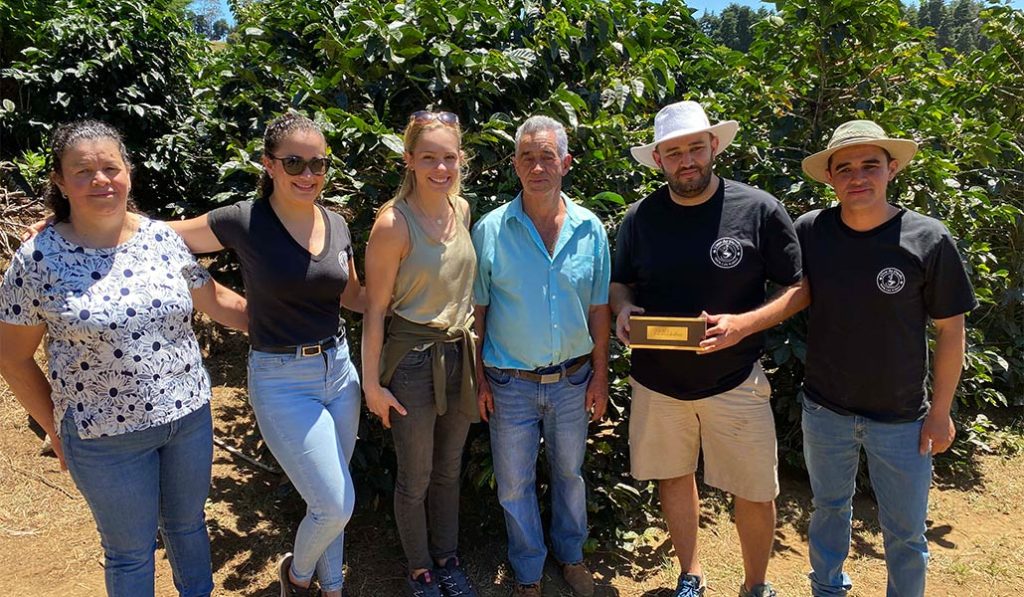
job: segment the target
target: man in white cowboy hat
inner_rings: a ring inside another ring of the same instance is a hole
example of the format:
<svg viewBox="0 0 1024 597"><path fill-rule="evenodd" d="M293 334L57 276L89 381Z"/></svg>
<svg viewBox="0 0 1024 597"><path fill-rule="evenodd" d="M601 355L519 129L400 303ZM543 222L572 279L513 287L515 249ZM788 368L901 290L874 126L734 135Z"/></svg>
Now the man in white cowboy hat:
<svg viewBox="0 0 1024 597"><path fill-rule="evenodd" d="M887 202L887 185L918 150L914 141L890 138L872 121L856 120L840 125L834 132L827 149L805 158L802 170L814 180L831 185L840 201L837 207L809 212L798 219L796 227L803 251L803 266L813 297L809 310L806 366L803 393L804 454L812 486L814 507L808 532L812 591L815 596L846 595L852 583L843 570L851 539L852 500L861 447L866 452L884 540L889 597L919 597L924 595L928 555L925 531L932 456L948 449L956 433L949 413L964 357L965 316L977 303L953 239L940 221ZM931 319L936 329L931 401L926 391L926 325Z"/></svg>
<svg viewBox="0 0 1024 597"><path fill-rule="evenodd" d="M664 107L655 118L654 143L632 148L632 155L642 164L662 171L668 183L629 208L620 228L612 267L611 304L616 316L616 335L628 345L629 315L699 316L706 313L709 327L701 352L634 348L632 355L632 404L630 426L631 473L637 478L658 480L661 504L681 568L675 597L703 596L705 585L697 547L699 499L694 473L703 447L705 483L733 494L745 574L740 596L776 595L766 577L775 528L774 498L778 495L776 441L769 383L758 361L763 349L760 331L774 325L805 304L807 295L802 286L799 245L789 216L775 197L744 184L716 176L713 168L715 157L731 143L739 127L734 120L711 125L700 104L688 100ZM784 288L766 304L766 280Z"/></svg>

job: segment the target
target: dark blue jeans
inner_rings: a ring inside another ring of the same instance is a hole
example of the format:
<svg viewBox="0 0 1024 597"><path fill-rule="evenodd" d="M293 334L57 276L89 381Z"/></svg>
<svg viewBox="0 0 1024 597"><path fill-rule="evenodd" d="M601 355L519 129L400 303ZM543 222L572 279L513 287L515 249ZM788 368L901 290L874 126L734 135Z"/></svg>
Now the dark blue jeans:
<svg viewBox="0 0 1024 597"><path fill-rule="evenodd" d="M120 435L89 439L80 439L70 411L62 420L61 440L69 472L89 506L96 522L105 556L105 580L109 597L150 597L154 595L154 556L157 528L163 536L175 586L182 597L209 596L213 589L209 538L205 522L204 509L211 482L212 426L209 404L171 423Z"/></svg>
<svg viewBox="0 0 1024 597"><path fill-rule="evenodd" d="M583 560L583 546L588 534L585 485L581 470L585 453L589 419L585 406L586 387L591 376L591 366L587 364L573 374L555 383L543 384L515 377L499 369L485 368L493 394L494 410L490 418L490 437L499 501L504 509L509 545L509 558L518 584L533 584L540 581L547 553L536 492L536 465L542 435L550 470L552 506L551 542L555 558L562 563L577 563Z"/></svg>

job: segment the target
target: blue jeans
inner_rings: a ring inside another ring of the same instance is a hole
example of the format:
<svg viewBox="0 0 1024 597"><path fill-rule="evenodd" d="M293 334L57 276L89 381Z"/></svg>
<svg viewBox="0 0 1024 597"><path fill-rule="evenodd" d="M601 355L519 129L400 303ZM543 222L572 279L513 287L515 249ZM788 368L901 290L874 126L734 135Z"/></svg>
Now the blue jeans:
<svg viewBox="0 0 1024 597"><path fill-rule="evenodd" d="M813 493L813 509L808 533L812 591L813 596L845 596L852 586L850 578L843 570L843 564L848 554L851 540L852 507L860 448L866 451L871 482L877 499L888 574L887 597L919 597L924 596L928 551L925 535L928 497L932 473L931 456L918 453L922 421L906 423L884 423L857 416L843 416L804 398L802 422L805 457Z"/></svg>
<svg viewBox="0 0 1024 597"><path fill-rule="evenodd" d="M586 387L591 376L591 366L587 364L573 374L555 383L543 384L515 377L502 370L488 367L485 371L493 393L494 409L489 422L492 455L499 500L504 510L509 546L509 557L517 583L531 585L540 581L547 553L536 492L536 464L542 435L545 444L550 473L552 501L551 545L555 558L562 563L580 563L583 558L583 546L588 534L585 484L581 472L586 446L589 418L585 408Z"/></svg>
<svg viewBox="0 0 1024 597"><path fill-rule="evenodd" d="M80 439L70 410L61 422L61 441L70 474L92 511L100 536L105 558L105 585L109 597L150 597L154 595L154 556L157 529L163 536L175 586L182 597L209 596L213 590L210 547L204 512L211 482L212 428L209 404L170 423L135 432L92 439Z"/></svg>
<svg viewBox="0 0 1024 597"><path fill-rule="evenodd" d="M353 511L355 497L349 467L357 432L361 399L358 375L350 360L347 343L341 338L338 346L313 357L250 351L248 367L250 399L262 435L274 456L307 504L307 511L297 530L293 551L292 574L298 582L309 581L316 572L322 591L340 590L343 583L343 549L344 529Z"/></svg>

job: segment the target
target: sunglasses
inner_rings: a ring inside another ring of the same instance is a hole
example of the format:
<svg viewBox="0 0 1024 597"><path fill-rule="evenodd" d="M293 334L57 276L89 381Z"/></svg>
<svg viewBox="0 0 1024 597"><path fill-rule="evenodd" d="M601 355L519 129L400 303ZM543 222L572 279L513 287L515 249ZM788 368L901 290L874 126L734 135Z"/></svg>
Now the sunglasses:
<svg viewBox="0 0 1024 597"><path fill-rule="evenodd" d="M303 173L307 167L313 175L324 175L330 166L330 159L326 157L318 157L307 160L296 156L289 156L279 157L267 154L269 158L275 160L279 160L282 164L284 171L290 175L299 175Z"/></svg>
<svg viewBox="0 0 1024 597"><path fill-rule="evenodd" d="M455 126L459 124L459 120L457 115L451 112L445 111L436 112L424 110L414 112L410 116L410 121L421 123L437 120L443 124L450 126Z"/></svg>

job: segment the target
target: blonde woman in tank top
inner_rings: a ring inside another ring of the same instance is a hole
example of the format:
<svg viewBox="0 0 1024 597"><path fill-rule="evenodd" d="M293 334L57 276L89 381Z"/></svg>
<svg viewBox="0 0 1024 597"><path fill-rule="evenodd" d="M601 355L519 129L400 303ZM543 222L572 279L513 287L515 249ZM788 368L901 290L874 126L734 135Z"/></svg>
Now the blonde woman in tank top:
<svg viewBox="0 0 1024 597"><path fill-rule="evenodd" d="M396 522L409 570L407 582L413 596L432 597L477 596L457 557L460 467L463 448L470 424L478 420L475 391L475 353L472 326L472 286L477 261L469 232L470 220L468 203L459 196L462 158L459 119L450 112L419 111L411 116L404 135L405 178L396 196L380 208L366 248L367 305L363 325L362 352L364 391L368 408L392 430L398 464L394 502Z"/></svg>

